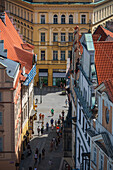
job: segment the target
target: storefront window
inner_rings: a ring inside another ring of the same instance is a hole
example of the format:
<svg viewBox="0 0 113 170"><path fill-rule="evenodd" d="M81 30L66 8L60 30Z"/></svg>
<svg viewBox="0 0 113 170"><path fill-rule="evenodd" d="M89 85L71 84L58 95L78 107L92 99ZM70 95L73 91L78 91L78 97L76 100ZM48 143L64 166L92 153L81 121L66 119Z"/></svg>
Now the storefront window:
<svg viewBox="0 0 113 170"><path fill-rule="evenodd" d="M48 85L48 77L46 76L42 76L44 77L39 77L39 84L43 83L42 84L43 87Z"/></svg>
<svg viewBox="0 0 113 170"><path fill-rule="evenodd" d="M57 77L53 77L53 86L57 86L60 87L61 81L64 86L65 82L65 78Z"/></svg>

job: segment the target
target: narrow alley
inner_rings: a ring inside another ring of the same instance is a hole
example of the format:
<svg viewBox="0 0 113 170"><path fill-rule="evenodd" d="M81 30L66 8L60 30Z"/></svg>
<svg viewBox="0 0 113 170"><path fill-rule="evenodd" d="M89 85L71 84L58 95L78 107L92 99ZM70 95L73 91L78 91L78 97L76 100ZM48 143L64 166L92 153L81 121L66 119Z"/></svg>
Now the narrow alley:
<svg viewBox="0 0 113 170"><path fill-rule="evenodd" d="M24 153L25 153L24 159L21 162L20 166L20 170L29 170L30 168L30 167L34 170L34 168L37 168L39 170L59 170L60 165L62 157L63 157L63 142L61 137L57 148L53 147L51 151L50 145L53 138L57 138L56 128L55 125L55 121L58 121L59 117L59 114L60 116L63 109L65 113L64 116L65 117L66 117L68 109L65 104L66 96L67 95L62 95L62 93L61 92L57 92L55 93L49 93L45 95L42 96L42 103L40 103L40 95L35 95L35 100L38 99L37 116L37 120L34 121L34 133L32 138L30 142L30 144L32 152L28 157L27 152L27 147L26 149ZM40 163L38 158L37 161L37 163L35 163L34 155L37 147L39 155L41 153L42 155L42 150L44 147L45 151L45 156L43 159L42 157ZM39 137L38 134L37 130L38 126L41 130L42 122L39 118L39 116L40 112L43 116L44 114L44 122L43 127L44 125L44 132L42 136L40 131ZM52 130L51 126L51 120L53 117L54 122L53 124L54 126ZM46 125L47 121L49 124L49 128L47 132L46 128ZM54 114L52 117L51 112L52 107L53 108L54 110ZM50 162L51 160L51 164L50 166Z"/></svg>

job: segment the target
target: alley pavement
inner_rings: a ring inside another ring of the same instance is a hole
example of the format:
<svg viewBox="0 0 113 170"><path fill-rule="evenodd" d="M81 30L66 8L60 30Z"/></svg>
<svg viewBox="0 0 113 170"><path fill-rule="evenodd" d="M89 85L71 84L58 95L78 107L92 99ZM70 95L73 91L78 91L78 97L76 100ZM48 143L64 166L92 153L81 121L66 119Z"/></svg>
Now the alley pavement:
<svg viewBox="0 0 113 170"><path fill-rule="evenodd" d="M25 153L25 157L24 160L21 161L20 166L20 170L29 170L29 167L32 167L33 170L36 166L38 170L59 170L60 165L62 157L63 157L63 148L62 137L57 149L53 148L52 152L51 150L50 152L50 143L52 139L52 138L57 136L55 125L53 131L50 126L50 121L52 117L54 120L58 120L59 116L59 113L61 116L61 111L64 110L65 114L64 116L66 117L68 109L69 108L65 106L66 95L61 95L61 92L57 92L55 93L49 93L43 96L42 97L42 103L40 103L40 97L39 95L35 95L35 100L36 98L38 99L37 116L37 120L34 121L34 133L32 138L30 142L30 144L32 152L30 156L27 155L27 148L26 151L23 153ZM42 153L42 149L45 148L45 158L41 160L40 164L37 160L37 163L35 164L34 156L36 148L40 149L39 150L39 153ZM37 129L38 125L41 129L42 122L41 124L41 120L39 120L39 115L40 113L44 114L44 132L42 136L41 133L38 137ZM53 116L51 116L51 112L50 114L51 108L55 108L54 109L55 112ZM50 130L46 131L46 123L49 122L49 129ZM50 168L49 161L50 159L52 162L52 164Z"/></svg>

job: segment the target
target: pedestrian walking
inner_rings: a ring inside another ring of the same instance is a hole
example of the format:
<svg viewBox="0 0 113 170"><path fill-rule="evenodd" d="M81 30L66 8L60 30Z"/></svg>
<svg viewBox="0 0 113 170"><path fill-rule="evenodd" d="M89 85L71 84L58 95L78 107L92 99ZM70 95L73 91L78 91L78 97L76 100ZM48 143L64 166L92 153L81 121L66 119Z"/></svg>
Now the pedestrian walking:
<svg viewBox="0 0 113 170"><path fill-rule="evenodd" d="M37 170L37 167L34 167L34 170Z"/></svg>
<svg viewBox="0 0 113 170"><path fill-rule="evenodd" d="M64 113L65 113L63 109L62 111L62 115L64 118Z"/></svg>
<svg viewBox="0 0 113 170"><path fill-rule="evenodd" d="M37 162L37 157L38 159L36 152L34 156L35 161L35 165Z"/></svg>
<svg viewBox="0 0 113 170"><path fill-rule="evenodd" d="M54 114L54 109L52 107L51 112L52 117Z"/></svg>
<svg viewBox="0 0 113 170"><path fill-rule="evenodd" d="M49 163L50 169L52 165L53 164L51 158L48 163Z"/></svg>
<svg viewBox="0 0 113 170"><path fill-rule="evenodd" d="M41 129L41 135L43 135L43 126Z"/></svg>
<svg viewBox="0 0 113 170"><path fill-rule="evenodd" d="M42 159L45 158L45 149L43 147L42 152Z"/></svg>
<svg viewBox="0 0 113 170"><path fill-rule="evenodd" d="M48 132L49 125L48 121L46 124L46 129Z"/></svg>
<svg viewBox="0 0 113 170"><path fill-rule="evenodd" d="M41 112L39 115L39 122L41 120L42 116Z"/></svg>
<svg viewBox="0 0 113 170"><path fill-rule="evenodd" d="M54 121L53 118L49 121L51 121L51 128L52 126Z"/></svg>
<svg viewBox="0 0 113 170"><path fill-rule="evenodd" d="M38 158L38 153L39 151L37 147L35 152L37 155Z"/></svg>
<svg viewBox="0 0 113 170"><path fill-rule="evenodd" d="M68 102L67 98L65 101L66 107L67 107Z"/></svg>
<svg viewBox="0 0 113 170"><path fill-rule="evenodd" d="M38 135L39 137L40 131L39 125L37 129Z"/></svg>
<svg viewBox="0 0 113 170"><path fill-rule="evenodd" d="M39 153L39 163L41 163L41 153Z"/></svg>
<svg viewBox="0 0 113 170"><path fill-rule="evenodd" d="M42 121L44 121L44 114L42 114Z"/></svg>

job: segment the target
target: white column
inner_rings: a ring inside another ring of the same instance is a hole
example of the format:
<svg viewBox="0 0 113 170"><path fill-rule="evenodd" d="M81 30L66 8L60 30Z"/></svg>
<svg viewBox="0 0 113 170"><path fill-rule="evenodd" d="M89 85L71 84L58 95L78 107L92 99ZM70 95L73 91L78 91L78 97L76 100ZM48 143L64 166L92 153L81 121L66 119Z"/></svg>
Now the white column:
<svg viewBox="0 0 113 170"><path fill-rule="evenodd" d="M59 11L58 16L58 23L61 23L61 16Z"/></svg>
<svg viewBox="0 0 113 170"><path fill-rule="evenodd" d="M37 12L35 12L35 23L37 23ZM40 21L39 20L39 22L40 22Z"/></svg>
<svg viewBox="0 0 113 170"><path fill-rule="evenodd" d="M76 13L76 22L78 25L78 13Z"/></svg>
<svg viewBox="0 0 113 170"><path fill-rule="evenodd" d="M50 27L49 35L50 39L49 37L49 45L52 45L52 32Z"/></svg>
<svg viewBox="0 0 113 170"><path fill-rule="evenodd" d="M66 12L66 19L65 17L66 21L65 19L66 23L69 23L69 19L68 12Z"/></svg>
<svg viewBox="0 0 113 170"><path fill-rule="evenodd" d="M74 11L73 19L73 23L76 23L76 13Z"/></svg>

